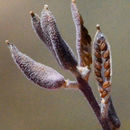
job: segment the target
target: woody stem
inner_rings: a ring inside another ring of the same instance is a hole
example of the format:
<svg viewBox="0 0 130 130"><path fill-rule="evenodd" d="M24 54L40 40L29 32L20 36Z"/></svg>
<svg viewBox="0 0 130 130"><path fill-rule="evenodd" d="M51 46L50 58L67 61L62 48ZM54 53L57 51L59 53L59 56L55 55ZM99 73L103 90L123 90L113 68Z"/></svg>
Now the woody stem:
<svg viewBox="0 0 130 130"><path fill-rule="evenodd" d="M79 77L81 76L77 77L77 80L79 84L79 88L84 95L88 101L94 112L101 125L103 129L104 130L110 130L110 127L107 121L108 120L102 120L101 117L99 104L97 102L91 88L87 82L81 77Z"/></svg>

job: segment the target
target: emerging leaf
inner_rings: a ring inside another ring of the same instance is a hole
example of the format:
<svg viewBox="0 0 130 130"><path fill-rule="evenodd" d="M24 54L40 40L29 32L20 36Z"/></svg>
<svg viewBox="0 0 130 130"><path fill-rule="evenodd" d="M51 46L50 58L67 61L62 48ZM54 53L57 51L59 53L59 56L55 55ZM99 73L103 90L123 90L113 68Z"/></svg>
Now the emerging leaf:
<svg viewBox="0 0 130 130"><path fill-rule="evenodd" d="M85 28L84 23L82 17L79 12L77 7L76 4L75 0L72 0L71 6L71 10L73 19L76 29L76 46L78 55L79 65L83 67L88 66L89 69L90 67L90 66L92 63L91 48L91 38L89 34L87 29Z"/></svg>
<svg viewBox="0 0 130 130"><path fill-rule="evenodd" d="M63 86L64 86L65 82L65 81L64 77L55 70L50 67L46 66L35 61L18 50L15 45L10 43L7 40L6 43L8 43L8 46L10 50L12 57L14 61L19 68L29 80L33 81L34 83L39 85L41 87L49 89L54 89L59 88Z"/></svg>

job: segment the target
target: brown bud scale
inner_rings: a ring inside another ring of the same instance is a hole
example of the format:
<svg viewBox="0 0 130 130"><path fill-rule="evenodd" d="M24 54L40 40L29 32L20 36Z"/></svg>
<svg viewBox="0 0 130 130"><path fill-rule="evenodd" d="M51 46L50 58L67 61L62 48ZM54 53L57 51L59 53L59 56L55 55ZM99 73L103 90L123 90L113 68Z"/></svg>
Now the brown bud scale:
<svg viewBox="0 0 130 130"><path fill-rule="evenodd" d="M110 69L109 69L105 71L104 76L106 77L110 77Z"/></svg>
<svg viewBox="0 0 130 130"><path fill-rule="evenodd" d="M99 92L102 94L104 90L102 89L104 88L99 88Z"/></svg>
<svg viewBox="0 0 130 130"><path fill-rule="evenodd" d="M97 77L101 77L101 72L99 70L95 69L95 74Z"/></svg>
<svg viewBox="0 0 130 130"><path fill-rule="evenodd" d="M110 68L110 59L108 60L104 63L104 68L106 69Z"/></svg>
<svg viewBox="0 0 130 130"><path fill-rule="evenodd" d="M102 94L101 95L102 98L106 97L108 94L108 92L104 90Z"/></svg>
<svg viewBox="0 0 130 130"><path fill-rule="evenodd" d="M96 61L94 66L95 66L96 69L101 70L102 68L101 64L100 63Z"/></svg>
<svg viewBox="0 0 130 130"><path fill-rule="evenodd" d="M111 85L110 81L105 81L103 84L103 88L107 88L111 86Z"/></svg>
<svg viewBox="0 0 130 130"><path fill-rule="evenodd" d="M95 58L97 62L98 61L101 65L102 63L102 59L100 58Z"/></svg>
<svg viewBox="0 0 130 130"><path fill-rule="evenodd" d="M101 85L103 83L103 79L101 77L97 77L96 79Z"/></svg>
<svg viewBox="0 0 130 130"><path fill-rule="evenodd" d="M101 58L101 55L99 51L95 51L95 54L96 58Z"/></svg>
<svg viewBox="0 0 130 130"><path fill-rule="evenodd" d="M104 42L100 44L100 50L103 51L107 49L107 46L105 42Z"/></svg>
<svg viewBox="0 0 130 130"><path fill-rule="evenodd" d="M103 55L104 58L109 58L109 50L108 50L104 52Z"/></svg>

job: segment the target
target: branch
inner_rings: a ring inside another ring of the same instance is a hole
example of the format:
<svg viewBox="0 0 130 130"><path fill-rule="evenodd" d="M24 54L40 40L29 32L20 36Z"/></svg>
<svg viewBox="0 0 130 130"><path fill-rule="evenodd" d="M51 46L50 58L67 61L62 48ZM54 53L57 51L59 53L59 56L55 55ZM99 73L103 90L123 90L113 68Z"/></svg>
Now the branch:
<svg viewBox="0 0 130 130"><path fill-rule="evenodd" d="M111 122L111 127L115 130L117 130L119 127L120 129L121 123L118 117L112 102L111 96L109 99L110 106L109 104L108 115L108 116Z"/></svg>
<svg viewBox="0 0 130 130"><path fill-rule="evenodd" d="M39 63L35 61L18 50L15 45L10 43L7 40L6 42L8 45L14 61L27 78L31 80L36 84L40 86L48 89L63 88L79 88L84 95L88 101L94 112L99 122L104 130L117 130L120 126L120 121L116 113L110 96L111 86L112 71L110 46L104 35L101 31L99 26L97 26L97 31L94 42L94 66L96 78L98 83L101 100L101 107L97 102L91 88L88 83L88 80L90 72L90 65L92 64L91 47L91 38L87 30L84 26L83 20L80 14L76 5L75 0L72 0L71 7L72 14L76 29L76 43L78 56L78 60L79 64L78 64L73 52L69 46L61 36L56 24L56 21L52 13L48 8L48 5L44 5L44 8L41 14L41 18L37 15L30 11L32 21L32 25L36 33L39 37L46 45L53 54L58 62L64 69L69 70L76 76L77 82L73 81L65 80L64 77L55 70L54 69Z"/></svg>
<svg viewBox="0 0 130 130"><path fill-rule="evenodd" d="M103 129L104 130L111 130L109 125L107 121L108 120L102 120L101 117L100 111L100 107L97 102L91 88L87 82L81 77L77 77L77 80L79 84L79 88L84 95L88 101L94 112L97 118Z"/></svg>

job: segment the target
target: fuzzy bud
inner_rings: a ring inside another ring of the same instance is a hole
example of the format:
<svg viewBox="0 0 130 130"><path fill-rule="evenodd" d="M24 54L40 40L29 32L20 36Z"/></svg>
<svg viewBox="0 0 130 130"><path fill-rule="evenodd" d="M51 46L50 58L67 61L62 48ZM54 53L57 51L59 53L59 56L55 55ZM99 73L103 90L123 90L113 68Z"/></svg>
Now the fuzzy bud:
<svg viewBox="0 0 130 130"><path fill-rule="evenodd" d="M43 88L52 89L60 88L61 87L65 84L65 80L64 77L55 70L50 67L46 66L35 61L18 50L15 45L8 42L8 46L10 50L12 57L14 61L19 68L29 80L33 81L33 82Z"/></svg>
<svg viewBox="0 0 130 130"><path fill-rule="evenodd" d="M41 13L41 26L43 31L46 30L46 33L49 35L51 42L54 53L55 51L55 56L58 62L61 67L65 67L63 68L71 71L75 73L76 71L77 62L73 53L71 49L67 43L63 40L58 30L56 23L56 21L53 15L50 10L43 9L43 11Z"/></svg>

